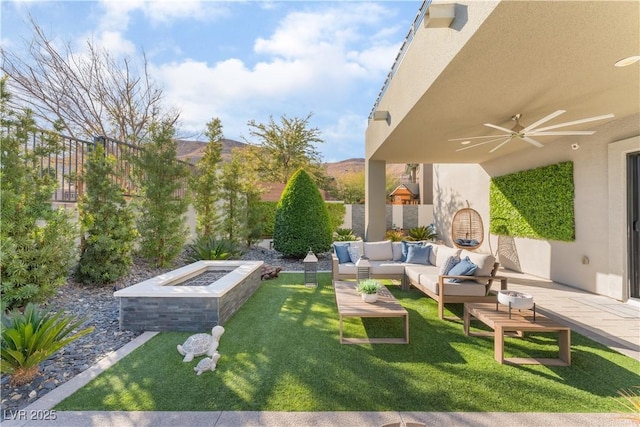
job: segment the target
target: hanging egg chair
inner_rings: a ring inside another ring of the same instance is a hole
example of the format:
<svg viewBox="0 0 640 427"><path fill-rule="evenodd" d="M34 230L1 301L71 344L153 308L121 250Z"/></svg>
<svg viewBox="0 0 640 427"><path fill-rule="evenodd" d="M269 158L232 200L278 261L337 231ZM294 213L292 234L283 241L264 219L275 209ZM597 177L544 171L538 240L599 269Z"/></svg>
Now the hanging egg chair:
<svg viewBox="0 0 640 427"><path fill-rule="evenodd" d="M479 213L475 210L469 207L469 203L467 200L467 207L459 210L453 216L451 227L451 235L454 246L461 249L474 250L481 246L484 238L484 231L482 219Z"/></svg>

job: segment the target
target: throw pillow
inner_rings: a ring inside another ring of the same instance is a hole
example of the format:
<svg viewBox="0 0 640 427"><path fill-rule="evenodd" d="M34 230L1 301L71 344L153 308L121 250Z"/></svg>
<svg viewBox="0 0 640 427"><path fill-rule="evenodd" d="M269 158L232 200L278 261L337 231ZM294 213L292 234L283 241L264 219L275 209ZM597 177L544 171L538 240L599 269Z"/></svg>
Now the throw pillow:
<svg viewBox="0 0 640 427"><path fill-rule="evenodd" d="M408 253L408 248L411 246L424 246L425 243L421 241L416 242L402 241L402 256L401 260L402 262L406 262L407 257Z"/></svg>
<svg viewBox="0 0 640 427"><path fill-rule="evenodd" d="M470 261L469 257L465 257L449 271L448 275L455 276L472 276L476 269L477 269L477 265ZM462 282L462 279L450 279L448 283L457 283Z"/></svg>
<svg viewBox="0 0 640 427"><path fill-rule="evenodd" d="M392 242L393 261L401 261L402 259L402 249L403 247L402 242Z"/></svg>
<svg viewBox="0 0 640 427"><path fill-rule="evenodd" d="M368 258L373 261L389 261L393 259L392 241L387 240L386 241L372 242L364 242L364 255Z"/></svg>
<svg viewBox="0 0 640 427"><path fill-rule="evenodd" d="M348 251L349 247L349 243L335 243L333 245L334 247L334 251L337 257L340 264L349 262L350 260L349 252Z"/></svg>
<svg viewBox="0 0 640 427"><path fill-rule="evenodd" d="M350 245L348 248L348 253L351 263L355 263L360 259L361 255L362 255L358 246Z"/></svg>
<svg viewBox="0 0 640 427"><path fill-rule="evenodd" d="M408 252L406 260L407 263L430 265L429 257L431 250L431 246L411 245L408 248Z"/></svg>
<svg viewBox="0 0 640 427"><path fill-rule="evenodd" d="M449 256L445 261L441 267L440 270L439 274L441 275L445 275L449 274L450 270L456 265L460 262L460 258L456 256Z"/></svg>

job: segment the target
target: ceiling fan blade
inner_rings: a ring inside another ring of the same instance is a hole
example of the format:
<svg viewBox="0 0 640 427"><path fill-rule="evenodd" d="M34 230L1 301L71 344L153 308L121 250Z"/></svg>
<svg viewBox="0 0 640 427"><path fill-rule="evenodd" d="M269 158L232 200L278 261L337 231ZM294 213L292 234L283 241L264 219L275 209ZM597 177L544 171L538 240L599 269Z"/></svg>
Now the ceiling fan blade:
<svg viewBox="0 0 640 427"><path fill-rule="evenodd" d="M546 122L566 112L565 110L558 110L554 112L526 127L521 131L521 133L525 133Z"/></svg>
<svg viewBox="0 0 640 427"><path fill-rule="evenodd" d="M551 136L572 135L591 135L595 134L595 131L561 131L545 132L535 131L529 132L527 135L530 136Z"/></svg>
<svg viewBox="0 0 640 427"><path fill-rule="evenodd" d="M550 126L544 128L536 129L537 132L541 131L545 131L561 127L590 122L593 121L602 120L615 117L614 114L606 114L604 115L596 116L569 122L562 123Z"/></svg>
<svg viewBox="0 0 640 427"><path fill-rule="evenodd" d="M525 136L523 136L522 139L527 142L537 147L541 148L544 146L541 143L529 137Z"/></svg>
<svg viewBox="0 0 640 427"><path fill-rule="evenodd" d="M462 138L450 139L447 141L461 141L475 139L492 138L505 136L503 137L511 136L509 135L490 135L488 136L479 136Z"/></svg>
<svg viewBox="0 0 640 427"><path fill-rule="evenodd" d="M505 137L503 136L499 136L501 137L491 140L482 142L472 145L467 146L462 148L457 149L456 152L465 150L476 147L482 145L483 145L500 140L501 140ZM510 136L507 140L507 141L511 139L511 137Z"/></svg>
<svg viewBox="0 0 640 427"><path fill-rule="evenodd" d="M513 133L514 133L514 131L510 129L487 123L483 124L488 127L494 128L500 130L507 132L509 135Z"/></svg>
<svg viewBox="0 0 640 427"><path fill-rule="evenodd" d="M509 138L507 139L489 151L489 153L493 153L494 152L500 148L512 139L513 138Z"/></svg>

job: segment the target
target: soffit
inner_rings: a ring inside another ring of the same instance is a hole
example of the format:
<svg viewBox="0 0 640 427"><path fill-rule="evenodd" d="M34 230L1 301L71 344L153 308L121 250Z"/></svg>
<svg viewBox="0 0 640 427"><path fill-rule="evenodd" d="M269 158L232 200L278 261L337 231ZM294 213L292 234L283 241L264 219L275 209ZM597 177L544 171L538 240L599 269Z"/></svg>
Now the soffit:
<svg viewBox="0 0 640 427"><path fill-rule="evenodd" d="M392 130L370 158L391 163L419 162L428 163L480 163L517 152L538 149L516 138L494 153L487 153L496 143L458 152L459 143L447 141L454 138L500 134L482 124L490 123L509 128L513 127L512 115L522 113L521 125L526 126L557 110L567 110L564 114L548 122L544 126L610 113L617 118L564 128L558 130L598 130L599 125L635 114L640 110L640 63L618 69L613 64L620 59L632 55L640 55L640 3L611 1L543 2L506 1L499 4L436 80L403 118L390 117L398 123L391 123ZM543 144L553 144L559 137L538 137ZM408 55L425 54L409 50ZM382 124L372 121L369 126ZM420 31L433 30L422 27Z"/></svg>

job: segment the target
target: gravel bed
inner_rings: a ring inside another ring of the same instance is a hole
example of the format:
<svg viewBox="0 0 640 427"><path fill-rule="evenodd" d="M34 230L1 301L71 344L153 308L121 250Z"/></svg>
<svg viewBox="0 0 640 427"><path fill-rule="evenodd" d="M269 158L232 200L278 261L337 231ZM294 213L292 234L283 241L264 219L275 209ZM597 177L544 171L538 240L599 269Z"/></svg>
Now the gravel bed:
<svg viewBox="0 0 640 427"><path fill-rule="evenodd" d="M84 326L95 326L94 331L67 345L41 364L40 374L30 383L19 387L12 387L9 383L9 375L2 375L0 383L2 418L8 417L10 413L25 407L96 363L109 353L123 346L142 333L119 330L119 305L113 294L115 290L124 288L188 264L182 257L170 268L161 269L152 267L141 259L135 259L133 268L128 275L109 285L100 287L83 285L69 279L48 302L47 307L55 311L62 310L68 314L76 315L87 320ZM283 271L304 271L302 260L285 258L275 251L256 246L242 256L242 260L260 260L275 267L281 267ZM329 254L319 254L318 271L330 271L332 266Z"/></svg>

